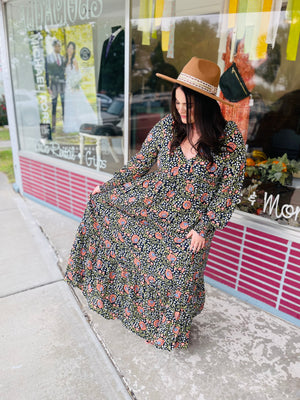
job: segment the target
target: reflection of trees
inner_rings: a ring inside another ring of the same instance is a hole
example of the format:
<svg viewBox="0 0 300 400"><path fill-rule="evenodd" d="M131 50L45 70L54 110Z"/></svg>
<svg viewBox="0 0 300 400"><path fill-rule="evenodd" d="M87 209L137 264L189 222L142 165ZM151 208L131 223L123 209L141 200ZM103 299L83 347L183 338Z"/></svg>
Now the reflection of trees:
<svg viewBox="0 0 300 400"><path fill-rule="evenodd" d="M280 56L270 57L264 60L254 61L253 64L256 69L255 81L256 85L252 92L254 103L250 112L250 125L254 128L249 131L248 144L253 148L262 148L265 153L270 157L275 157L282 149L282 155L285 151L290 158L298 157L297 151L299 141L297 135L299 135L300 85L299 64L295 61L290 61L286 59L286 49L289 35L290 27L285 20L284 12L282 12L281 19L281 23L277 32L275 48L271 51L279 51ZM272 75L272 62L278 69L275 78L270 82L270 78L260 73L260 67L263 66L267 74L269 66ZM281 63L276 66L276 59Z"/></svg>
<svg viewBox="0 0 300 400"><path fill-rule="evenodd" d="M8 22L7 22L9 42L10 59L12 71L13 83L16 88L26 88L32 90L33 88L33 80L32 59L30 51L29 40L28 33L25 26L24 15L23 17L15 4L7 4L7 10Z"/></svg>
<svg viewBox="0 0 300 400"><path fill-rule="evenodd" d="M300 76L298 72L299 66L297 62L291 61L286 60L286 49L289 33L290 25L285 23L280 26L277 32L276 40L276 44L280 49L281 57L280 64L275 80L270 84L264 80L256 79L257 83L255 88L255 92L260 94L264 100L266 104L270 105L284 94L300 88Z"/></svg>
<svg viewBox="0 0 300 400"><path fill-rule="evenodd" d="M11 65L13 68L18 66L22 62L31 62L31 56L29 51L28 36L27 32L22 24L23 21L19 21L14 18L8 21L9 35L9 45L10 51L12 55L11 61Z"/></svg>
<svg viewBox="0 0 300 400"><path fill-rule="evenodd" d="M218 54L219 40L217 37L217 26L213 24L207 19L203 19L199 22L193 18L193 20L186 18L176 23L175 34L175 58L176 68L180 71L190 58L194 56L211 60L212 61L217 62Z"/></svg>
<svg viewBox="0 0 300 400"><path fill-rule="evenodd" d="M167 58L167 52L163 52L164 62L171 64L179 73L183 66L194 56L208 59L217 63L219 40L217 34L217 24L212 23L209 19L203 19L199 20L188 18L184 18L176 21L175 32L174 59ZM136 26L132 26L132 37L135 43L136 53L135 63L133 71L132 87L132 91L136 93L140 91L144 82L148 81L153 69L151 61L151 56L161 39L159 33L157 39L152 39L150 46L145 46L141 44L142 40L142 32L138 31Z"/></svg>

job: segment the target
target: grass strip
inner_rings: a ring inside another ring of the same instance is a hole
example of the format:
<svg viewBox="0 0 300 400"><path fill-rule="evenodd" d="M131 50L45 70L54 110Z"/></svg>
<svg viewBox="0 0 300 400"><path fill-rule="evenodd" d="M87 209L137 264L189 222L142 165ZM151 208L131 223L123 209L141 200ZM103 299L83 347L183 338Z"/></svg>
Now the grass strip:
<svg viewBox="0 0 300 400"><path fill-rule="evenodd" d="M4 150L0 151L0 171L6 174L10 183L16 182L15 181L15 179L13 165L12 150L10 149L6 149L8 150Z"/></svg>
<svg viewBox="0 0 300 400"><path fill-rule="evenodd" d="M9 141L10 139L9 129L4 128L0 128L0 141Z"/></svg>

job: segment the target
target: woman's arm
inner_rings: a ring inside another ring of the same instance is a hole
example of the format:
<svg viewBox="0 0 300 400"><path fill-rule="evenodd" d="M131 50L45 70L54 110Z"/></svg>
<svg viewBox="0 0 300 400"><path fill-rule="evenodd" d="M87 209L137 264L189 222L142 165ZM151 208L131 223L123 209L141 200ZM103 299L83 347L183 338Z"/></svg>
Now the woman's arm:
<svg viewBox="0 0 300 400"><path fill-rule="evenodd" d="M223 229L230 219L237 203L238 203L244 178L246 155L244 141L242 136L234 122L229 122L227 138L225 139L226 153L226 163L224 166L221 180L217 186L215 191L212 197L212 201L208 205L206 213L201 216L199 222L194 228L201 236L205 237L207 230Z"/></svg>
<svg viewBox="0 0 300 400"><path fill-rule="evenodd" d="M105 190L110 189L119 185L124 184L131 181L136 179L144 175L149 171L156 161L158 154L162 141L164 126L164 118L153 127L147 136L139 152L129 160L128 164L124 166L117 172L113 176L109 181L100 186L101 190ZM97 186L93 192L93 194L99 192L100 190Z"/></svg>
<svg viewBox="0 0 300 400"><path fill-rule="evenodd" d="M79 71L79 66L77 61L74 57L73 62L73 64L75 68L76 71Z"/></svg>

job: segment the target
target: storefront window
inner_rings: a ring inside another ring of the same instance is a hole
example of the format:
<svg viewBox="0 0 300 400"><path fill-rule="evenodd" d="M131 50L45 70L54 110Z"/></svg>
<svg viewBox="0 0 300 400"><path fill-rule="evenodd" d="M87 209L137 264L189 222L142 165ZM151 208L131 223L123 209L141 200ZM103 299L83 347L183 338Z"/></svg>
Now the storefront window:
<svg viewBox="0 0 300 400"><path fill-rule="evenodd" d="M156 1L155 6L151 10L145 7L145 1L135 0L132 3L132 19L131 23L132 37L135 44L135 62L132 66L132 74L131 89L132 93L131 116L131 143L132 153L138 150L147 133L160 118L170 112L170 101L173 84L155 77L157 72L176 78L182 68L193 55L203 58L211 59L214 63L218 61L219 38L217 36L220 11L223 1L214 2L214 7L208 7L205 1Z"/></svg>
<svg viewBox="0 0 300 400"><path fill-rule="evenodd" d="M6 11L10 56L20 150L39 154L54 159L58 159L90 169L112 173L124 164L127 151L123 146L129 142L129 156L139 150L144 139L153 125L169 112L172 85L157 78L156 71L175 78L192 56L209 59L219 64L222 73L231 69L234 63L247 90L246 95L237 101L234 108L221 104L225 118L236 122L243 135L247 148L247 171L241 202L238 207L242 211L300 228L300 90L299 59L299 12L296 1L266 0L255 1L227 0L216 0L209 2L202 0L133 0L126 2L119 0L11 0L6 3ZM130 31L127 38L124 27L128 26L126 5L131 7ZM130 71L129 93L125 93L124 70ZM130 99L129 121L125 121L125 102ZM218 94L231 100L224 90ZM129 138L123 136L127 127L129 125ZM131 53L125 55L125 48Z"/></svg>
<svg viewBox="0 0 300 400"><path fill-rule="evenodd" d="M122 115L116 113L115 98L121 99L124 94L124 2L120 0L78 0L66 1L13 0L6 4L9 39L9 45L19 140L21 150L42 154L52 158L56 158L97 170L111 173L124 164Z"/></svg>
<svg viewBox="0 0 300 400"><path fill-rule="evenodd" d="M239 1L169 0L153 2L153 7L147 7L148 2L141 0L132 0L131 34L135 45L135 59L132 68L131 90L132 94L131 115L131 149L133 154L137 151L150 128L164 115L170 112L170 94L172 89L167 82L157 79L154 72L158 72L175 77L192 56L208 59L218 63L222 73L231 67L234 61L246 86L251 94L237 102L235 109L222 104L222 110L227 120L233 119L238 125L244 137L248 153L247 170L242 199L238 208L243 211L275 220L283 224L300 227L300 107L299 42L299 10L295 9L297 2L287 1Z"/></svg>

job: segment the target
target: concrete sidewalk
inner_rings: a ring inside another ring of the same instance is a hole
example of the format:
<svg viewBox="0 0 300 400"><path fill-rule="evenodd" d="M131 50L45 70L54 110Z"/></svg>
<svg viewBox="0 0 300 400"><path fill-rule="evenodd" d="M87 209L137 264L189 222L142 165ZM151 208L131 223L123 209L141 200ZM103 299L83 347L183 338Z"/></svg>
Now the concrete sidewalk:
<svg viewBox="0 0 300 400"><path fill-rule="evenodd" d="M83 399L131 399L123 382L81 311L71 290L64 281L58 266L58 261L54 251L36 223L22 197L14 193L5 176L0 173L0 219L1 223L0 236L0 268L1 272L0 291L0 313L1 317L0 334L0 400Z"/></svg>
<svg viewBox="0 0 300 400"><path fill-rule="evenodd" d="M116 400L130 397L139 400L285 400L300 400L300 329L265 312L207 285L207 300L203 313L194 319L191 335L191 343L188 350L175 350L169 353L155 348L124 328L119 321L108 321L88 309L85 300L78 289L72 292L62 280L62 276L78 222L14 193L0 175L1 253L0 257L2 277L0 286L1 294L1 352L0 369L1 373L0 398L5 400L34 399L105 399ZM125 387L130 388L128 397Z"/></svg>
<svg viewBox="0 0 300 400"><path fill-rule="evenodd" d="M11 142L9 141L0 141L0 148L1 150L10 149L11 147Z"/></svg>

